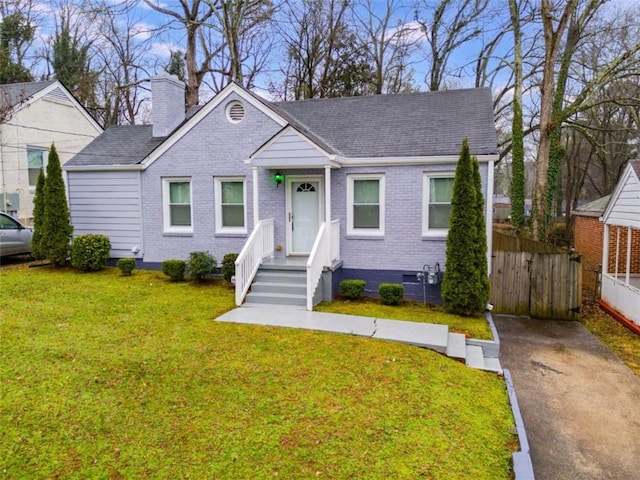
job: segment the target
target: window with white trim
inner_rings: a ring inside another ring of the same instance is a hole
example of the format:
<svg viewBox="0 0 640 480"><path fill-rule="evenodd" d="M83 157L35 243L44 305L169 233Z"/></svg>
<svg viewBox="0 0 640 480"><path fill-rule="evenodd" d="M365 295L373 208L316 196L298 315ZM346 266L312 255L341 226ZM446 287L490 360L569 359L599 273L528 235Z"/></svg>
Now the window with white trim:
<svg viewBox="0 0 640 480"><path fill-rule="evenodd" d="M221 233L246 233L246 198L245 179L242 177L215 177L215 206L216 232Z"/></svg>
<svg viewBox="0 0 640 480"><path fill-rule="evenodd" d="M193 233L192 209L191 180L188 176L183 178L163 178L163 205L164 231L171 233Z"/></svg>
<svg viewBox="0 0 640 480"><path fill-rule="evenodd" d="M452 207L451 203L453 190L454 173L425 173L423 181L423 235L446 235L449 227L449 223Z"/></svg>
<svg viewBox="0 0 640 480"><path fill-rule="evenodd" d="M33 148L27 148L27 163L28 173L29 187L35 188L37 186L37 182L40 172L44 172L46 167L46 150Z"/></svg>
<svg viewBox="0 0 640 480"><path fill-rule="evenodd" d="M347 176L347 234L378 236L384 235L385 188L385 177L381 174L355 174Z"/></svg>

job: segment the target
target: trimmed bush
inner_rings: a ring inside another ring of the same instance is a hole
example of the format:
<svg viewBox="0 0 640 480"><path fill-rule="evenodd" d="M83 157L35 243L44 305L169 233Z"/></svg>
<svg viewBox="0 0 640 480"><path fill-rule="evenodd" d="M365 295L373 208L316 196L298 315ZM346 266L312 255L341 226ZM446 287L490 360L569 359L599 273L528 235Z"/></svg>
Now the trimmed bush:
<svg viewBox="0 0 640 480"><path fill-rule="evenodd" d="M232 278L235 274L235 262L239 254L235 253L229 253L223 256L222 267L221 269L223 278L227 281L230 282Z"/></svg>
<svg viewBox="0 0 640 480"><path fill-rule="evenodd" d="M123 276L129 276L135 268L136 264L136 260L133 258L120 258L117 262L116 266L119 268Z"/></svg>
<svg viewBox="0 0 640 480"><path fill-rule="evenodd" d="M100 270L106 266L108 261L111 247L110 241L107 236L99 234L87 234L76 237L73 241L71 251L71 262L74 267L87 272Z"/></svg>
<svg viewBox="0 0 640 480"><path fill-rule="evenodd" d="M186 264L184 260L174 259L170 259L162 262L162 273L169 277L173 281L183 281L184 279Z"/></svg>
<svg viewBox="0 0 640 480"><path fill-rule="evenodd" d="M217 263L216 259L208 252L202 251L190 252L190 254L186 266L186 271L193 281L197 283L204 281L209 275L211 275L216 267Z"/></svg>
<svg viewBox="0 0 640 480"><path fill-rule="evenodd" d="M359 299L363 296L366 284L365 280L357 279L344 279L339 284L339 292L341 296L348 299L355 300Z"/></svg>
<svg viewBox="0 0 640 480"><path fill-rule="evenodd" d="M379 286L379 296L383 304L388 305L400 305L403 301L404 293L404 289L403 285L399 284L381 283Z"/></svg>

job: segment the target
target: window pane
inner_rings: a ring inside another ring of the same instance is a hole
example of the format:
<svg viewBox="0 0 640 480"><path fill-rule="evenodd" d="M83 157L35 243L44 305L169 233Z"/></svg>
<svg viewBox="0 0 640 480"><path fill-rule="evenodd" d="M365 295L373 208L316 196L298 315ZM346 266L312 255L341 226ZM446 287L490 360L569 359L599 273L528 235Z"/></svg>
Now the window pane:
<svg viewBox="0 0 640 480"><path fill-rule="evenodd" d="M191 220L190 205L170 205L170 216L171 226L191 226Z"/></svg>
<svg viewBox="0 0 640 480"><path fill-rule="evenodd" d="M37 182L39 175L43 168L31 169L31 167L28 171L29 183L30 186L37 186Z"/></svg>
<svg viewBox="0 0 640 480"><path fill-rule="evenodd" d="M452 199L453 181L455 180L452 178L430 178L430 202L441 202L450 203Z"/></svg>
<svg viewBox="0 0 640 480"><path fill-rule="evenodd" d="M37 185L37 181L39 174L43 169L44 165L44 151L40 150L27 150L28 162L28 172L29 186L35 187Z"/></svg>
<svg viewBox="0 0 640 480"><path fill-rule="evenodd" d="M379 205L354 205L354 228L371 228L378 229L380 225L379 223L380 209Z"/></svg>
<svg viewBox="0 0 640 480"><path fill-rule="evenodd" d="M222 204L243 204L244 197L243 192L243 182L221 182L222 187Z"/></svg>
<svg viewBox="0 0 640 480"><path fill-rule="evenodd" d="M354 204L375 204L379 203L379 180L354 180Z"/></svg>
<svg viewBox="0 0 640 480"><path fill-rule="evenodd" d="M451 213L452 208L450 204L430 204L429 207L429 223L428 228L441 229L449 229L449 220Z"/></svg>
<svg viewBox="0 0 640 480"><path fill-rule="evenodd" d="M222 205L222 227L244 227L244 205Z"/></svg>
<svg viewBox="0 0 640 480"><path fill-rule="evenodd" d="M44 151L40 150L27 150L28 162L28 169L41 169L43 166L44 160Z"/></svg>
<svg viewBox="0 0 640 480"><path fill-rule="evenodd" d="M172 182L169 184L170 194L170 204L190 204L190 182Z"/></svg>

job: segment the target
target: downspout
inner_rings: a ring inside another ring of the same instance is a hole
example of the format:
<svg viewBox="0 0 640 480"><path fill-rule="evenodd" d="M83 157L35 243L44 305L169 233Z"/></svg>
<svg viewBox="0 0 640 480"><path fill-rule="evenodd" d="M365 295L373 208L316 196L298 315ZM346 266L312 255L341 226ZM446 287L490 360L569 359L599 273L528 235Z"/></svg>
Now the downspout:
<svg viewBox="0 0 640 480"><path fill-rule="evenodd" d="M492 269L492 240L493 218L493 205L494 183L494 160L490 159L487 165L487 186L486 191L487 193L485 201L485 218L487 242L487 270L489 277L491 277Z"/></svg>

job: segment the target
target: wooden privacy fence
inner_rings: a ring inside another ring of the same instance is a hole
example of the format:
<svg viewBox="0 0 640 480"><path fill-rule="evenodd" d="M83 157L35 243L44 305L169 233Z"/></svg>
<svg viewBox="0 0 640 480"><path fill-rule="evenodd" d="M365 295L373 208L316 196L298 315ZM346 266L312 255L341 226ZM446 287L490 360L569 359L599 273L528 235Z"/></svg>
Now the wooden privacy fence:
<svg viewBox="0 0 640 480"><path fill-rule="evenodd" d="M528 251L511 251L502 243L502 250L494 249L492 275L492 301L495 313L503 313L532 316L538 318L549 318L574 320L580 318L581 292L581 279L580 256L572 252L560 251L554 246L556 253L544 253Z"/></svg>

